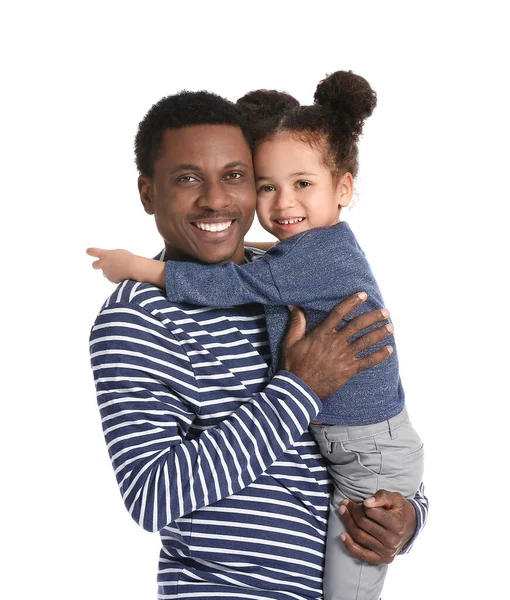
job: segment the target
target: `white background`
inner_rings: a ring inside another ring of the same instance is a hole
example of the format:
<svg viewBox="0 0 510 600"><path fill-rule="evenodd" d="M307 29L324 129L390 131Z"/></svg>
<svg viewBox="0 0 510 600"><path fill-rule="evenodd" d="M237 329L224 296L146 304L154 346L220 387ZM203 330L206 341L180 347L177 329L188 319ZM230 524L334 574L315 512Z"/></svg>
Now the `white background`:
<svg viewBox="0 0 510 600"><path fill-rule="evenodd" d="M509 328L508 277L509 47L504 2L331 2L258 2L20 2L2 12L1 56L2 276L2 516L2 598L145 600L154 598L159 536L146 533L133 522L123 507L103 441L88 356L88 335L96 313L113 287L90 267L86 246L125 247L151 257L162 247L155 228L138 199L132 147L137 124L156 100L182 89L208 89L232 99L259 87L283 89L309 104L318 81L333 70L351 69L367 78L379 94L378 107L364 129L357 203L343 217L350 222L372 263L394 321L409 409L427 447L425 483L431 503L429 524L410 555L401 558L389 569L385 600L505 597L508 565L508 410ZM267 239L267 235L254 226L249 239Z"/></svg>

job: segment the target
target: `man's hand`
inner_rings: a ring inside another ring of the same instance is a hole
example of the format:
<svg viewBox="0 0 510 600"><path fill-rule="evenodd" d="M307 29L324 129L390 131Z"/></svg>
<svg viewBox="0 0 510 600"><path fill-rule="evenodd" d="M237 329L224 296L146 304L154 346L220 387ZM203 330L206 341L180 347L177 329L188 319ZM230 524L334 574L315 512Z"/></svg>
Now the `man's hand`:
<svg viewBox="0 0 510 600"><path fill-rule="evenodd" d="M394 558L411 539L415 532L417 524L416 514L413 506L402 494L380 490L371 498L367 499L362 503L358 503L345 499L340 507L340 513L347 532L341 536L346 548L352 556L366 563L375 565L391 563Z"/></svg>
<svg viewBox="0 0 510 600"><path fill-rule="evenodd" d="M291 310L290 322L287 334L282 343L283 360L282 364L284 369L294 374L310 386L322 400L332 394L352 377L361 371L383 362L393 351L392 346L387 346L364 358L356 358L357 354L387 337L393 330L393 326L389 324L380 327L364 335L351 344L347 340L360 331L388 318L390 312L385 309L377 310L358 316L341 329L337 330L338 323L347 315L366 300L367 295L363 292L350 297L335 306L324 321L305 336L306 319L302 310L296 307Z"/></svg>

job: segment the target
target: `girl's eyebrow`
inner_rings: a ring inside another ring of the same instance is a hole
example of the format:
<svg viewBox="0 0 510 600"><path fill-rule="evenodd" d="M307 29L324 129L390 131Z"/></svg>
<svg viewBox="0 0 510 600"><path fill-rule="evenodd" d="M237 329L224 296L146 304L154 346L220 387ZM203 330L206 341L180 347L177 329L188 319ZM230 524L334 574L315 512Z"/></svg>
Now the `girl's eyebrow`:
<svg viewBox="0 0 510 600"><path fill-rule="evenodd" d="M295 172L297 173L292 173L288 175L288 178L299 176L317 176L317 174L308 172ZM255 180L257 182L261 180L267 180L271 179L271 177L265 176L257 176L256 175Z"/></svg>

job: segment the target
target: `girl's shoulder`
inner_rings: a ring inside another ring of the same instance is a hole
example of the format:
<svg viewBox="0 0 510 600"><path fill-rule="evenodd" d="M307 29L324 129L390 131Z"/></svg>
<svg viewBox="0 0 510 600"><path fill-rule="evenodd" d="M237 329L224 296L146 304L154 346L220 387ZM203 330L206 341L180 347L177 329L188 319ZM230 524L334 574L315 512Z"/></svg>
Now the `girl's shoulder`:
<svg viewBox="0 0 510 600"><path fill-rule="evenodd" d="M281 241L266 253L266 257L275 256L280 256L292 253L311 253L333 251L344 251L348 249L359 249L359 246L348 222L342 221L332 226L316 228L299 233L285 240Z"/></svg>

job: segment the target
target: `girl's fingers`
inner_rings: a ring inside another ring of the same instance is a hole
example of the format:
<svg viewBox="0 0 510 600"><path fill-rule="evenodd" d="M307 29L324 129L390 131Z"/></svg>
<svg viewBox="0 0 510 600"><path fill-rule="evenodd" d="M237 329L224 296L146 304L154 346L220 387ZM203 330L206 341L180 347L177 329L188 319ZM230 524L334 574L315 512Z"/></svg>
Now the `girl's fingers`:
<svg viewBox="0 0 510 600"><path fill-rule="evenodd" d="M94 247L86 249L86 253L90 256L93 256L99 258L101 257L103 253L103 249L99 248L95 248Z"/></svg>

